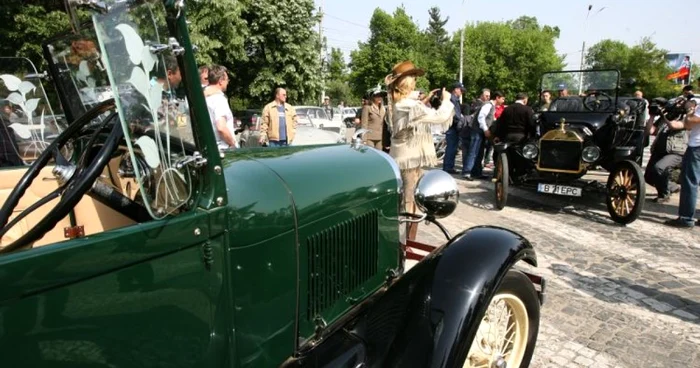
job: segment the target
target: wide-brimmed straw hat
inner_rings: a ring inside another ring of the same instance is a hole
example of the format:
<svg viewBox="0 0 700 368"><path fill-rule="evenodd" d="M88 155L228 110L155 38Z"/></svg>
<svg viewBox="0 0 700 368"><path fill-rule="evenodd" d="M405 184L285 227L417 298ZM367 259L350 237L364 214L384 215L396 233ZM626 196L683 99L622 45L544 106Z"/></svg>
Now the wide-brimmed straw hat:
<svg viewBox="0 0 700 368"><path fill-rule="evenodd" d="M392 72L385 77L385 84L390 85L401 77L406 76L421 76L425 74L424 70L417 68L412 62L407 60L397 64L392 68Z"/></svg>

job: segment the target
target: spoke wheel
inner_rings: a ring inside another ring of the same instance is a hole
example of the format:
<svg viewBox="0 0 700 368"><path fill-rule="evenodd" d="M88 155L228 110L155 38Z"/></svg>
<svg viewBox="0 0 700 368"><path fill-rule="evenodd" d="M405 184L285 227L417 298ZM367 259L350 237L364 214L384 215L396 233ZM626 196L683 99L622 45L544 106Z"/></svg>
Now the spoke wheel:
<svg viewBox="0 0 700 368"><path fill-rule="evenodd" d="M508 195L509 179L509 168L507 156L505 152L501 152L497 158L495 168L494 183L496 206L497 210L502 210L506 205Z"/></svg>
<svg viewBox="0 0 700 368"><path fill-rule="evenodd" d="M609 214L614 221L621 224L627 224L636 220L641 213L644 204L645 194L645 184L643 180L643 174L639 165L631 161L622 161L615 166L608 177L607 188L606 203Z"/></svg>
<svg viewBox="0 0 700 368"><path fill-rule="evenodd" d="M479 326L463 366L465 368L520 368L528 366L533 353L539 326L539 304L536 292L529 279L520 272L510 270L499 290L490 302Z"/></svg>

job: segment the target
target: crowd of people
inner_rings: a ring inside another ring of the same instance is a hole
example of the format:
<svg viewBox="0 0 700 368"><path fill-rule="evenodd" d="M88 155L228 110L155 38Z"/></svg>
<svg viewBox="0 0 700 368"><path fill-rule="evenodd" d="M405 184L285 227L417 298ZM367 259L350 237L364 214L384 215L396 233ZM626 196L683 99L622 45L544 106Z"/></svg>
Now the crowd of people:
<svg viewBox="0 0 700 368"><path fill-rule="evenodd" d="M525 93L517 93L514 103L506 106L504 93L484 88L473 101L463 103L465 87L457 81L447 89L425 92L416 90L415 78L425 73L407 60L396 65L385 81L387 92L375 89L368 92L356 120L357 126L372 132L365 135L365 144L389 152L400 168L404 187L404 211L414 212L413 195L422 168L437 166L438 162L432 138L432 129L436 127L445 132L446 148L441 169L451 174L460 174L465 180L490 179L484 172L484 167L493 167L493 145L499 142L518 143L537 136L537 126L534 117L535 111L552 111L552 91L542 91L538 103L534 109L529 105L529 96ZM695 97L690 86L685 86L681 101L687 101L683 120L668 120L661 116L649 114L649 102L644 100L642 91L636 91L634 96L645 104L643 119L646 123L646 136L656 135L644 179L657 189L656 203L668 203L671 193L680 192L679 217L665 222L669 226L688 228L696 226L695 211L700 175L700 109L696 109L700 99ZM680 185L670 182L671 170L681 167ZM463 152L461 173L454 168L458 147ZM565 86L558 86L557 98L570 96ZM415 236L416 224L409 224L408 237ZM388 103L384 107L384 97L388 97Z"/></svg>

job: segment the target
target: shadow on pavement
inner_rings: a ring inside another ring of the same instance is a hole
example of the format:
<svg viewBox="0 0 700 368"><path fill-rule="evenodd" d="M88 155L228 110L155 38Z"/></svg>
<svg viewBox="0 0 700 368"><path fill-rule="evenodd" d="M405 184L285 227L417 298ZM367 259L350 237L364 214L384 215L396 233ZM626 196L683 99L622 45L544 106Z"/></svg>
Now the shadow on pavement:
<svg viewBox="0 0 700 368"><path fill-rule="evenodd" d="M625 303L644 308L654 313L663 314L696 324L700 324L700 301L685 298L666 291L661 291L649 285L641 285L622 278L586 276L575 271L571 266L554 262L550 267L553 272L575 289L582 289L602 301L610 303ZM678 282L679 287L684 286Z"/></svg>

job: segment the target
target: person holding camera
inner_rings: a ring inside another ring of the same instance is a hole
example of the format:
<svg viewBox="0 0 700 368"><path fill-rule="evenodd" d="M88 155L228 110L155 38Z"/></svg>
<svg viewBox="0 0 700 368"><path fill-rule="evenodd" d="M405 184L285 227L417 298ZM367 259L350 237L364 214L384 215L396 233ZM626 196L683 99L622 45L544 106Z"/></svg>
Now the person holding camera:
<svg viewBox="0 0 700 368"><path fill-rule="evenodd" d="M683 121L673 120L669 121L663 111L654 111L660 114L657 120L653 116L648 119L645 131L646 135L655 135L656 137L651 148L651 156L647 164L644 176L646 183L655 187L657 191L657 197L653 202L662 203L670 202L670 194L680 191L680 186L669 181L672 170L680 167L683 155L687 148L687 135ZM655 100L654 102L657 106L665 100Z"/></svg>
<svg viewBox="0 0 700 368"><path fill-rule="evenodd" d="M696 108L700 101L700 97L692 100L687 101L685 105L686 111L686 116L683 122L686 130L689 130L688 139L688 146L683 156L681 164L681 174L679 179L681 184L679 208L678 212L679 216L675 219L666 221L665 224L675 227L684 228L692 228L696 225L695 214L698 192L698 188L700 185L700 109Z"/></svg>
<svg viewBox="0 0 700 368"><path fill-rule="evenodd" d="M389 100L389 107L391 134L390 154L394 159L399 167L403 183L403 211L415 213L414 194L418 180L421 176L423 167L433 167L437 165L437 159L432 136L432 124L440 125L443 129L447 129L452 121L454 113L454 107L450 102L451 94L443 89L441 93L441 106L436 110L428 107L418 99L418 91L415 90L417 77L424 75L424 71L418 68L410 61L404 61L395 65L390 73L385 78ZM415 239L417 232L417 223L408 223L408 239ZM438 90L430 91L429 100Z"/></svg>

